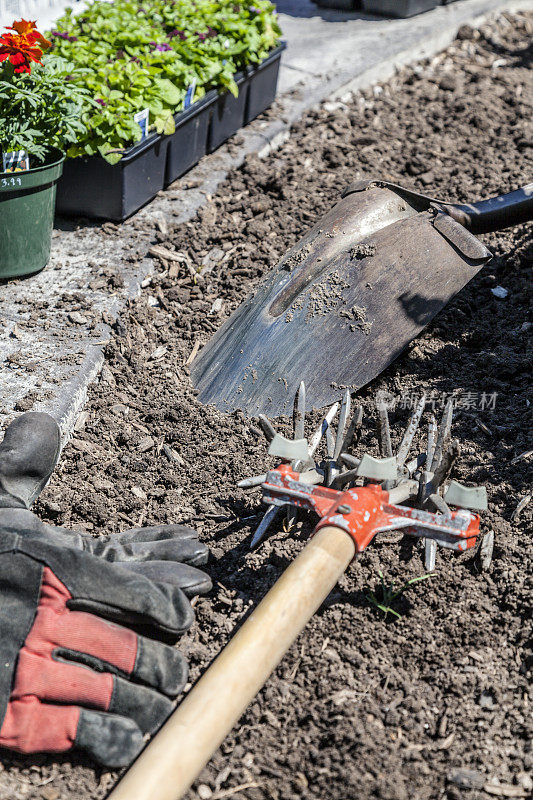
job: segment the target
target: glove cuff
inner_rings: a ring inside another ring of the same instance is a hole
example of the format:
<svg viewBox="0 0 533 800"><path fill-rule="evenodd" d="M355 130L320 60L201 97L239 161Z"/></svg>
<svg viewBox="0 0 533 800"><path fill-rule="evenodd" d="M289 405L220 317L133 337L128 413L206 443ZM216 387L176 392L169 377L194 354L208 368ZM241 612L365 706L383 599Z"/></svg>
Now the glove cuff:
<svg viewBox="0 0 533 800"><path fill-rule="evenodd" d="M3 544L8 544L8 538L13 537L13 552L3 551L0 561L0 584L2 588L2 601L0 605L0 730L5 718L19 652L23 645L33 624L39 597L43 571L43 565L36 561L31 561L15 551L17 535L3 534ZM24 592L21 598L21 573L24 577Z"/></svg>

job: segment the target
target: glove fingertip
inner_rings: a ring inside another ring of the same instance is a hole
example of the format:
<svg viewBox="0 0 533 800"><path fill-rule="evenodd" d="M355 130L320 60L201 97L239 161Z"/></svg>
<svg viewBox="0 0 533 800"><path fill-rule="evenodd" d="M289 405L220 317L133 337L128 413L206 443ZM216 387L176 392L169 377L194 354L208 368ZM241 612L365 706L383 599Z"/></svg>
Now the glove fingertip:
<svg viewBox="0 0 533 800"><path fill-rule="evenodd" d="M86 709L81 709L75 743L77 747L85 751L96 761L105 767L116 768L128 766L136 757L142 749L144 744L143 734L137 724L132 720L118 715L98 712Z"/></svg>

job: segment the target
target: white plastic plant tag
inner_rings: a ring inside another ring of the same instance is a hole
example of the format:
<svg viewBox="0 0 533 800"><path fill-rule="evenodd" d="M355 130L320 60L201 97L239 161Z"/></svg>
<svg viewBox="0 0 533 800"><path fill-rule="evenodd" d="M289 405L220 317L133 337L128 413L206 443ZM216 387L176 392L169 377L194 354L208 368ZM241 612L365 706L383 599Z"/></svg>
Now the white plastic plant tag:
<svg viewBox="0 0 533 800"><path fill-rule="evenodd" d="M23 150L19 150L17 151L3 153L3 172L10 173L28 171L30 168L29 156L27 152Z"/></svg>
<svg viewBox="0 0 533 800"><path fill-rule="evenodd" d="M189 86L186 92L183 105L183 110L185 110L191 106L194 102L194 98L197 82L196 77Z"/></svg>
<svg viewBox="0 0 533 800"><path fill-rule="evenodd" d="M148 136L149 118L149 109L147 108L136 113L133 118L135 122L139 125L142 135L142 139L144 139Z"/></svg>

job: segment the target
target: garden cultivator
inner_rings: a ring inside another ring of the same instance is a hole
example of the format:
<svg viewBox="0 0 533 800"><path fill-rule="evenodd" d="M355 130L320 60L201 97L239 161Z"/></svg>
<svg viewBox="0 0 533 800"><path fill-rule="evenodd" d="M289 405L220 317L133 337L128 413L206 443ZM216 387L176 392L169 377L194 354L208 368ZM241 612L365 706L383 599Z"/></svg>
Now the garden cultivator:
<svg viewBox="0 0 533 800"><path fill-rule="evenodd" d="M355 557L380 533L397 530L426 539L426 565L433 569L436 545L462 552L476 545L480 521L477 511L486 508L485 488L468 488L452 480L443 492L444 486L460 448L451 438L452 402L448 401L438 426L431 416L425 449L414 458L407 459L424 410L425 398L419 400L396 453L392 449L386 400L377 398L382 456L378 459L364 452L359 458L347 451L358 437L362 419L361 407L352 416L348 391L340 404L331 407L309 441L305 437L305 387L302 383L297 395L294 414L294 440L279 435L265 417L259 418L272 455L282 462L269 472L241 481L241 488L261 487L268 509L251 543L257 545L280 508L287 508L292 517L295 507L313 511L320 517L310 541L260 603L109 796L109 800L177 800L181 798ZM326 458L316 461L319 444L325 439ZM339 413L337 432L333 435L333 421Z"/></svg>
<svg viewBox="0 0 533 800"><path fill-rule="evenodd" d="M376 399L379 421L382 458L375 458L365 452L360 459L347 452L360 430L363 414L360 405L350 419L350 395L347 390L341 404L336 436L332 431L332 423L340 409L337 402L330 408L308 443L303 436L305 424L305 386L302 382L298 392L294 415L294 440L289 440L277 433L269 421L261 415L260 421L270 447L269 454L281 458L283 462L271 472L240 481L239 486L247 489L261 484L268 508L251 542L251 547L258 545L281 508L288 506L314 511L321 518L316 531L333 522L354 537L358 555L379 532L401 529L408 534L426 538L426 569L434 570L437 545L459 551L473 547L479 530L478 520L467 509L483 510L487 507L485 487L467 488L452 480L443 496L443 485L459 453L458 441L451 440L452 400L448 401L438 427L432 414L428 427L426 448L413 459L407 459L425 407L424 395L418 402L396 453L392 449L387 401L382 395ZM316 462L313 458L323 437L326 441L326 459ZM415 499L418 508L406 508L395 504ZM431 508L439 513L428 513Z"/></svg>

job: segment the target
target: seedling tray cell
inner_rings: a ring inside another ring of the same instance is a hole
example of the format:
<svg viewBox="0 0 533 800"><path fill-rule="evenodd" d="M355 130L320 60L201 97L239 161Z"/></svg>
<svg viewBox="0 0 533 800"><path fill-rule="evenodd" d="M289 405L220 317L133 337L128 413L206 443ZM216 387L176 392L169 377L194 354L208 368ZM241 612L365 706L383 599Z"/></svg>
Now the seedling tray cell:
<svg viewBox="0 0 533 800"><path fill-rule="evenodd" d="M250 78L239 72L235 77L239 92L238 97L234 97L230 92L226 92L214 99L207 153L211 153L232 136L245 124L245 115L246 111Z"/></svg>
<svg viewBox="0 0 533 800"><path fill-rule="evenodd" d="M165 139L167 154L165 177L165 187L172 183L196 164L207 152L210 122L213 111L213 106L219 96L215 90L209 92L202 98L185 111L178 113L175 117L176 132Z"/></svg>
<svg viewBox="0 0 533 800"><path fill-rule="evenodd" d="M273 50L269 56L265 59L256 67L248 67L248 74L250 78L250 83L248 93L248 102L245 117L246 124L252 120L268 108L274 101L276 93L281 57L283 51L286 47L286 43L282 42L278 47Z"/></svg>

